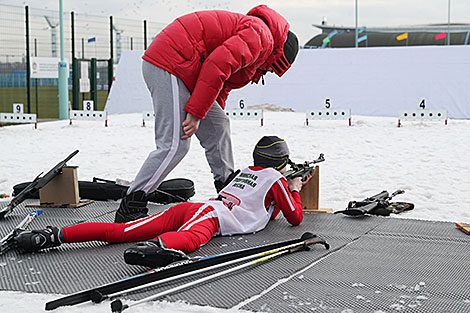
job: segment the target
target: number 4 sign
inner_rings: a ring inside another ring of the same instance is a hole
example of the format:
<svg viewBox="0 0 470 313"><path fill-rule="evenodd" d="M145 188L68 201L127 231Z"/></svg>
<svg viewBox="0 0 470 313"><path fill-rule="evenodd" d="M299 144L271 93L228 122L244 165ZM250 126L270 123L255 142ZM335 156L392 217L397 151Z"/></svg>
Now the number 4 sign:
<svg viewBox="0 0 470 313"><path fill-rule="evenodd" d="M85 100L87 101L83 101L83 111L93 111L94 109L94 101L90 100Z"/></svg>
<svg viewBox="0 0 470 313"><path fill-rule="evenodd" d="M425 109L426 107L426 100L424 97L420 102L419 106L421 109Z"/></svg>

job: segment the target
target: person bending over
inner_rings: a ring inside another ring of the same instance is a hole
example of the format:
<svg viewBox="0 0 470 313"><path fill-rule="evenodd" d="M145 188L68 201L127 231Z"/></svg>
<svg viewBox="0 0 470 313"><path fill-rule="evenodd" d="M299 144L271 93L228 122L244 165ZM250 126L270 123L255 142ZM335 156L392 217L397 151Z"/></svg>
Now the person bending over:
<svg viewBox="0 0 470 313"><path fill-rule="evenodd" d="M204 149L207 161L213 174L214 183L218 193L234 175L234 165L229 120L224 112L225 102L231 90L241 88L251 82L257 83L266 72L274 72L280 77L288 70L295 59L299 49L298 40L295 34L289 30L289 24L280 14L264 5L258 5L245 14L216 10L200 11L181 16L171 23L157 35L144 53L142 67L143 77L151 94L155 116L155 136L156 150L149 153L123 199L115 216L115 222L126 222L147 216L147 195L156 190L164 179L186 155L190 147L190 136L195 135Z"/></svg>
<svg viewBox="0 0 470 313"><path fill-rule="evenodd" d="M247 234L260 231L281 212L291 225L296 226L302 222L303 216L301 200L299 193L305 183L298 177L287 181L282 174L286 171L289 158L289 150L285 141L275 136L264 136L256 145L253 152L253 165L241 170L228 185L220 191L217 198L199 203L186 202L175 205L162 212L134 221L123 223L84 223L62 228L51 227L41 230L23 231L15 237L18 249L24 252L33 251L58 246L63 243L81 242L95 240L109 242L130 242L143 241L126 250L124 255L127 263L132 264L152 266L162 266L185 257L185 253L190 253L206 243L213 237L218 235L227 236L238 234Z"/></svg>

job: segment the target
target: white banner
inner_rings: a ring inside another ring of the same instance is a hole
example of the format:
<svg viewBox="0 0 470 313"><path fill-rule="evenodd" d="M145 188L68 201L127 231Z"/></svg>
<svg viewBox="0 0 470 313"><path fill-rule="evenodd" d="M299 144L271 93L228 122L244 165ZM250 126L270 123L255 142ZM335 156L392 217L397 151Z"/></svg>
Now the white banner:
<svg viewBox="0 0 470 313"><path fill-rule="evenodd" d="M280 107L291 108L298 112L327 108L336 109L350 109L352 115L389 116L397 117L399 111L423 108L434 110L447 110L450 118L470 118L470 106L468 105L470 97L470 61L469 63L470 46L415 46L411 47L356 48L346 48L301 50L294 64L281 79L270 72L265 77L266 84L250 84L238 90L233 90L227 100L227 109L238 108L242 102L246 108L259 104L273 104ZM143 51L124 51L116 72L116 80L113 84L106 105L109 113L126 113L147 111L152 109L152 99L143 79L141 67Z"/></svg>
<svg viewBox="0 0 470 313"><path fill-rule="evenodd" d="M89 62L85 61L81 61L80 64L80 75L79 84L80 88L79 92L83 92L82 93L86 92L90 92L90 87L89 70L88 72L89 66Z"/></svg>
<svg viewBox="0 0 470 313"><path fill-rule="evenodd" d="M58 69L59 58L53 57L31 57L31 78L59 78Z"/></svg>
<svg viewBox="0 0 470 313"><path fill-rule="evenodd" d="M470 118L470 106L468 105L470 97L470 64L469 60L470 46L421 46L397 47L312 49L308 50L300 50L295 62L281 79L270 72L265 77L266 85L256 84L248 85L241 89L232 91L227 101L227 108L236 108L242 98L246 106L268 103L287 108L291 108L298 112L305 112L309 110L325 108L329 106L333 109L351 109L351 115L386 116L397 117L400 110L410 110L423 108L435 110L447 109L450 118Z"/></svg>

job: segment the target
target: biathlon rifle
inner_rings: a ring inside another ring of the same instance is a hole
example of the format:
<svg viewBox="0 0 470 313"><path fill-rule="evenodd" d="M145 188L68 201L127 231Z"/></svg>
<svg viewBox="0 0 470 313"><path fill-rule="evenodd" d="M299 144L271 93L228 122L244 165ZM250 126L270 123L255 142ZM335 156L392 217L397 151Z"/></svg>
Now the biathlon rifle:
<svg viewBox="0 0 470 313"><path fill-rule="evenodd" d="M348 203L348 207L344 210L334 212L335 214L340 213L347 214L345 215L355 216L367 214L389 216L393 209L389 209L390 204L389 200L390 200L397 195L402 194L406 191L402 190L397 190L390 195L388 191L384 190L384 191L360 201L351 201ZM411 207L407 207L407 209L411 209L415 206Z"/></svg>
<svg viewBox="0 0 470 313"><path fill-rule="evenodd" d="M302 177L302 181L306 180L308 175L311 175L315 164L325 161L323 152L321 153L317 159L312 161L306 161L303 163L297 164L289 160L288 163L290 165L290 169L286 171L283 175L287 180L298 177Z"/></svg>
<svg viewBox="0 0 470 313"><path fill-rule="evenodd" d="M14 208L28 198L30 193L36 192L41 188L51 181L51 180L62 172L63 167L65 167L67 162L79 152L79 150L75 150L75 151L62 161L60 162L48 172L41 177L42 173L41 173L26 187L12 199L8 205L0 210L0 220L4 218L8 214L12 212Z"/></svg>

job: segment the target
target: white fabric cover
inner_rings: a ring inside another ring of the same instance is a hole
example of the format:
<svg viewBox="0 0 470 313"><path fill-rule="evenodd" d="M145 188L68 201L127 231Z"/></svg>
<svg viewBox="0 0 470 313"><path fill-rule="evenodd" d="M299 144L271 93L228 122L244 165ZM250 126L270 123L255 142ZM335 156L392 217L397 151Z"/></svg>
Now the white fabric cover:
<svg viewBox="0 0 470 313"><path fill-rule="evenodd" d="M239 90L232 91L228 99L228 108L237 108L240 100L244 100L245 107L255 104L269 103L303 112L313 109L325 108L326 99L330 99L331 108L342 109L351 109L352 115L387 116L397 117L399 110L419 109L420 102L425 99L426 109L447 109L450 118L470 118L470 46L422 46L416 47L362 48L300 50L296 60L291 68L280 78L270 72L265 77L265 85L251 85Z"/></svg>
<svg viewBox="0 0 470 313"><path fill-rule="evenodd" d="M109 114L140 113L144 111L153 111L152 99L149 91L144 81L142 73L142 56L145 51L124 51L121 56L115 74L115 79L112 84L105 108Z"/></svg>
<svg viewBox="0 0 470 313"><path fill-rule="evenodd" d="M420 101L425 100L426 109L447 110L450 118L470 118L470 46L421 46L413 47L359 48L301 50L291 69L281 78L269 72L265 77L265 85L258 84L248 85L241 89L232 91L227 101L227 108L237 109L242 98L246 108L251 105L268 103L302 112L313 109L325 109L326 99L330 99L331 107L338 109L351 109L352 115L397 116L399 110L419 109ZM121 113L140 112L152 109L150 96L141 74L141 57L144 51L124 51L116 72L116 79L112 86L106 107L109 113Z"/></svg>

